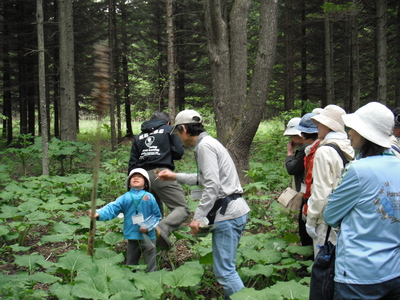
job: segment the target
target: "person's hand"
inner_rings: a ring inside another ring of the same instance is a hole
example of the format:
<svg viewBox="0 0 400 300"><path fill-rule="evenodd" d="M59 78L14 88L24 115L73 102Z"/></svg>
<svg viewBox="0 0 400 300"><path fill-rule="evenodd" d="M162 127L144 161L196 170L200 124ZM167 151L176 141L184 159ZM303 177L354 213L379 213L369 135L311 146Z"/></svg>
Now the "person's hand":
<svg viewBox="0 0 400 300"><path fill-rule="evenodd" d="M193 220L190 224L191 232L193 235L193 236L197 235L195 234L201 231L199 228L200 222L200 221Z"/></svg>
<svg viewBox="0 0 400 300"><path fill-rule="evenodd" d="M139 231L140 229L140 232L144 233L148 233L148 229L144 227L140 227Z"/></svg>
<svg viewBox="0 0 400 300"><path fill-rule="evenodd" d="M89 211L88 213L89 217L93 218L92 217L96 218L99 217L99 213L97 212L96 211L93 217L92 215L92 211Z"/></svg>
<svg viewBox="0 0 400 300"><path fill-rule="evenodd" d="M157 174L157 178L163 180L163 181L170 180L176 180L176 173L168 169L164 169Z"/></svg>
<svg viewBox="0 0 400 300"><path fill-rule="evenodd" d="M311 226L307 224L306 225L306 229L307 233L311 238L316 239L318 237L316 231L316 227Z"/></svg>
<svg viewBox="0 0 400 300"><path fill-rule="evenodd" d="M290 141L287 145L287 155L290 156L294 154L294 151L295 145L293 141Z"/></svg>

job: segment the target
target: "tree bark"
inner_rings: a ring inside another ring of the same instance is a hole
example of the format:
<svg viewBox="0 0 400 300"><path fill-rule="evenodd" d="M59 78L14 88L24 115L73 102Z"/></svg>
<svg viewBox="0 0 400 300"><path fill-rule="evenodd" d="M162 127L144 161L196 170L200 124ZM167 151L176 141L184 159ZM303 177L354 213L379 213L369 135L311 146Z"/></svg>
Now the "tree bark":
<svg viewBox="0 0 400 300"><path fill-rule="evenodd" d="M168 73L168 108L171 119L175 119L175 62L174 39L174 33L173 10L173 0L167 0L166 3L167 19L167 47Z"/></svg>
<svg viewBox="0 0 400 300"><path fill-rule="evenodd" d="M294 49L293 45L294 41L293 24L293 0L286 0L285 5L285 24L286 22L285 31L285 52L286 56L285 67L286 72L285 91L284 107L286 111L294 108L294 99L295 95L294 90Z"/></svg>
<svg viewBox="0 0 400 300"><path fill-rule="evenodd" d="M75 86L74 63L74 42L73 19L73 14L72 1L66 0L58 0L60 43L60 134L61 140L76 141L77 128L76 124L77 120L76 115Z"/></svg>
<svg viewBox="0 0 400 300"><path fill-rule="evenodd" d="M350 17L351 27L351 83L351 101L350 112L354 112L356 110L360 107L360 74L359 59L360 61L359 54L359 45L358 36L359 32L358 29L357 16L357 12L353 12Z"/></svg>
<svg viewBox="0 0 400 300"><path fill-rule="evenodd" d="M43 0L37 0L37 28L38 44L39 78L39 96L40 102L39 108L41 120L42 147L42 175L49 175L49 167L48 146L49 136L48 127L46 95L45 65L44 46L43 16Z"/></svg>
<svg viewBox="0 0 400 300"><path fill-rule="evenodd" d="M3 63L3 70L2 74L3 80L3 114L6 118L3 121L2 136L6 138L8 145L12 142L13 137L12 114L11 77L11 71L10 58L9 45L7 42L3 42L3 55L2 59ZM3 12L4 10L3 19L3 40L6 41L10 38L10 22L9 18L12 17L10 12L12 8L12 4L6 1L3 5Z"/></svg>
<svg viewBox="0 0 400 300"><path fill-rule="evenodd" d="M114 76L115 68L115 64L114 66L115 61L114 57L115 53L115 44L114 23L113 19L115 18L115 4L114 0L108 0L109 10L109 20L108 18L109 31L108 35L109 37L110 59L110 64L109 68L110 76L109 80L110 84L110 116L111 138L111 145L112 151L115 151L117 147L116 126L115 113L115 96L114 98L115 90L115 74Z"/></svg>
<svg viewBox="0 0 400 300"><path fill-rule="evenodd" d="M247 19L252 0L235 0L230 15L230 22L229 27L227 22L226 1L205 0L205 19L207 34L213 86L214 105L218 139L225 145L230 152L235 163L242 182L245 182L243 170L248 170L249 164L250 147L266 107L266 96L268 92L275 55L277 36L277 22L278 0L262 0L260 11L260 24L258 48L255 65L249 88L247 84L247 74L248 70L247 55Z"/></svg>
<svg viewBox="0 0 400 300"><path fill-rule="evenodd" d="M333 44L331 30L331 23L329 19L329 15L327 12L324 17L325 45L325 77L326 97L326 101L325 105L336 103L334 101L334 87L333 64ZM328 1L324 0L324 3L328 3Z"/></svg>
<svg viewBox="0 0 400 300"><path fill-rule="evenodd" d="M377 0L376 3L377 29L376 28L377 52L377 75L378 79L377 96L377 101L386 104L387 98L387 0Z"/></svg>

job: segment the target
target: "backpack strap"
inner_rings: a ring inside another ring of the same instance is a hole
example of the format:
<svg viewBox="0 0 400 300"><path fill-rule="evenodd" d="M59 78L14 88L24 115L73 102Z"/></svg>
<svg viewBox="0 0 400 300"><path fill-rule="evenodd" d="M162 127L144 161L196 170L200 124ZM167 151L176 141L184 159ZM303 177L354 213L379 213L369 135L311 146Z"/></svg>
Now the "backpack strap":
<svg viewBox="0 0 400 300"><path fill-rule="evenodd" d="M341 158L343 162L343 166L344 166L349 162L348 159L344 156L343 152L339 146L337 144L333 143L328 143L322 146L329 146L335 149Z"/></svg>
<svg viewBox="0 0 400 300"><path fill-rule="evenodd" d="M400 149L394 145L391 146L393 150L398 151L396 152L400 153Z"/></svg>

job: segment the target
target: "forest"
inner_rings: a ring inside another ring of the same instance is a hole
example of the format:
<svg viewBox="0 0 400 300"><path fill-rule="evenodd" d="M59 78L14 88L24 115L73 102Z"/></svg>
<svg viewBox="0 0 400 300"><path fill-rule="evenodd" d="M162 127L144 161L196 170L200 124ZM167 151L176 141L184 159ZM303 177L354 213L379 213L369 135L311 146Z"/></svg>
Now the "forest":
<svg viewBox="0 0 400 300"><path fill-rule="evenodd" d="M203 114L207 130L228 148L237 166L251 210L251 217L238 251L237 266L246 289L231 299L243 299L243 295L258 299L308 299L311 248L299 246L295 219L292 213L282 209L275 199L291 180L284 169L286 140L282 136L284 126L291 117L299 117L317 107L336 104L351 112L370 101L378 101L392 108L400 106L400 4L397 0L316 1L312 0L145 0L2 0L0 4L0 90L1 125L0 156L0 294L2 299L196 299L218 299L222 294L211 272L210 238L194 239L186 226L175 232L173 250L157 255L159 271L147 275L143 265L135 267L122 265L125 248L121 219L97 224L94 257L86 255L90 219L86 216L95 189L98 207L114 200L120 193L126 174L130 142L140 129L140 124L156 110L167 111L173 118L181 109L194 108ZM177 168L184 171L195 171L193 153L189 150ZM101 112L96 108L100 100L107 100ZM98 173L97 187L93 185L93 173ZM192 212L198 203L189 202ZM185 187L188 196L191 188Z"/></svg>
<svg viewBox="0 0 400 300"><path fill-rule="evenodd" d="M175 111L190 107L196 108L209 107L217 114L217 131L223 131L224 126L237 126L235 122L222 121L220 116L242 116L246 110L261 111L257 121L275 116L282 112L297 108L304 112L315 106L323 107L330 103L338 104L350 112L371 101L386 103L391 108L400 106L400 50L400 3L394 0L324 1L303 0L299 1L235 0L213 1L215 8L208 6L209 1L176 0L160 1L111 0L49 1L3 0L0 6L0 36L2 43L0 62L1 81L2 135L9 144L17 134L39 135L41 131L40 96L43 101L49 136L55 136L64 140L75 140L79 127L79 120L92 115L94 59L93 44L105 40L110 48L110 92L112 96L110 115L113 149L126 136L133 136L131 121L144 119L148 110L168 110L173 118ZM218 74L230 72L225 69L214 68L215 60L225 60L210 56L218 38L228 43L225 49L215 51L228 51L232 62L229 66L239 78L219 76L223 83L219 83ZM263 92L256 108L250 105L221 105L225 97L229 103L247 103L255 86ZM261 69L270 75L258 76L259 64L263 63L257 56L262 50L273 56L268 68ZM269 33L277 38L265 41L262 26L276 20L276 26ZM217 11L226 27L223 35L214 16L206 11ZM224 86L234 91L226 94L218 91ZM237 97L236 85L245 90ZM262 48L261 42L268 42L271 48ZM220 135L226 145L232 136L226 137ZM263 81L257 85L255 77ZM245 48L240 48L237 44L245 44Z"/></svg>

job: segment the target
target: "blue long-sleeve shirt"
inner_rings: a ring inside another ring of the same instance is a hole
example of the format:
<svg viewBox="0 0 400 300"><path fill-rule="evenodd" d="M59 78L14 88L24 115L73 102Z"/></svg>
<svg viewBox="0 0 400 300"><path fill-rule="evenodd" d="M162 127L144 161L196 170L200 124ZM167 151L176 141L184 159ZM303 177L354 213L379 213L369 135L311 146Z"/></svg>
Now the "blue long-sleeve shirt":
<svg viewBox="0 0 400 300"><path fill-rule="evenodd" d="M393 155L379 155L363 158L349 164L346 168L341 181L330 197L324 213L324 221L333 227L340 226L336 249L335 276L335 282L355 284L375 284L387 281L400 276L400 160Z"/></svg>
<svg viewBox="0 0 400 300"><path fill-rule="evenodd" d="M137 190L131 189L124 194L97 211L99 215L98 221L105 221L110 220L116 217L122 212L124 215L124 227L123 231L125 239L134 240L142 240L143 238L142 234L139 229L141 227L137 224L133 224L132 217L142 213L144 220L152 215L157 218L157 220L161 219L161 213L158 205L153 195L145 190ZM155 228L148 228L149 230L148 234L151 239L155 239Z"/></svg>

